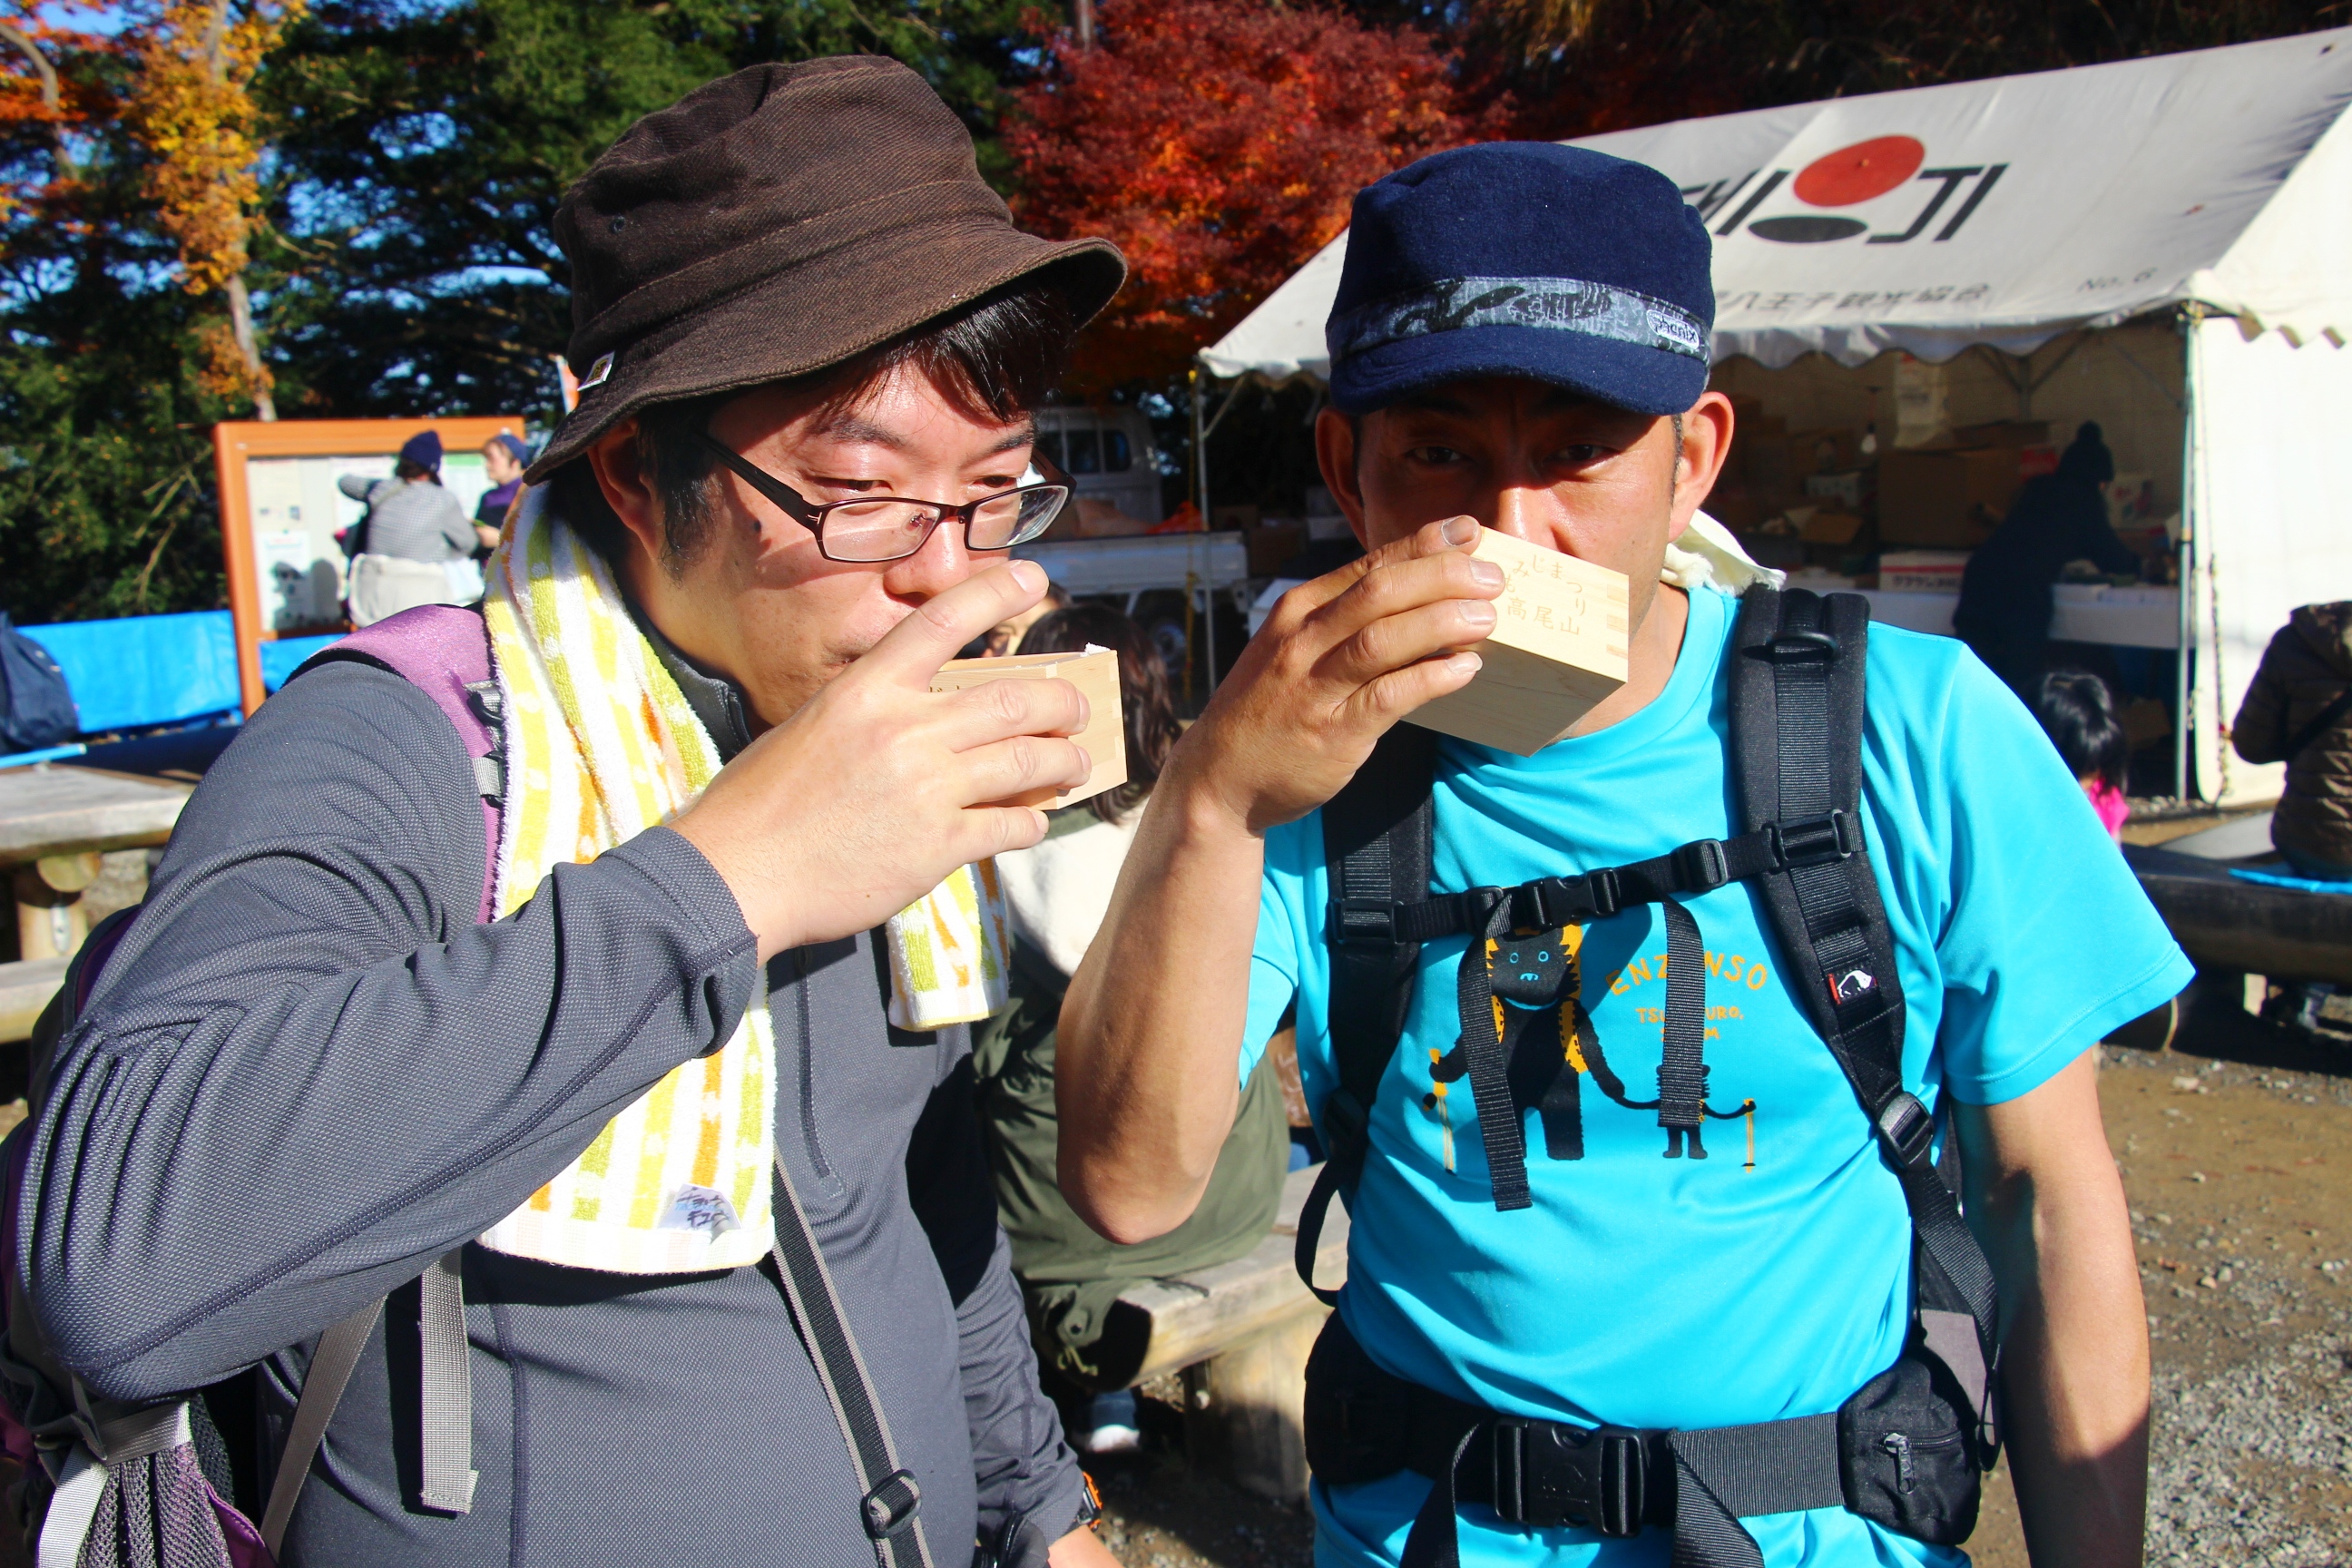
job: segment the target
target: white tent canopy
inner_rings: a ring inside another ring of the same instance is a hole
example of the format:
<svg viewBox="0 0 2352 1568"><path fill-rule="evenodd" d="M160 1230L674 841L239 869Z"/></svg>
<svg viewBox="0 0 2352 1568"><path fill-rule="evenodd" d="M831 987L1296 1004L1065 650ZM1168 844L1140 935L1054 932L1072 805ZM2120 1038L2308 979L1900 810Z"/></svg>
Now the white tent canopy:
<svg viewBox="0 0 2352 1568"><path fill-rule="evenodd" d="M2022 353L2063 332L2192 301L2299 342L2352 336L2352 27L2098 67L1815 102L1612 133L1574 143L1650 164L1674 178L1715 231L1716 358L1748 354L1775 367L1816 351L1855 365L1894 348L1938 363L1978 342ZM1200 358L1213 374L1280 379L1328 373L1323 333L1347 242L1343 234Z"/></svg>
<svg viewBox="0 0 2352 1568"><path fill-rule="evenodd" d="M2023 355L2055 338L2178 310L2189 319L2177 395L2138 365L2181 418L2179 495L2184 520L2179 721L2199 794L2224 803L2276 796L2283 770L2246 764L2231 753L2228 729L2270 637L2297 604L2352 598L2352 473L2342 459L2352 384L2352 27L2099 67L1778 108L1609 134L1578 143L1651 164L1674 178L1715 235L1716 360L1744 358L1780 372L1811 353L1856 368L1894 349L1940 363L1976 345ZM1213 374L1275 381L1328 374L1323 331L1345 255L1342 235L1200 359ZM2048 372L2020 381L2021 415Z"/></svg>

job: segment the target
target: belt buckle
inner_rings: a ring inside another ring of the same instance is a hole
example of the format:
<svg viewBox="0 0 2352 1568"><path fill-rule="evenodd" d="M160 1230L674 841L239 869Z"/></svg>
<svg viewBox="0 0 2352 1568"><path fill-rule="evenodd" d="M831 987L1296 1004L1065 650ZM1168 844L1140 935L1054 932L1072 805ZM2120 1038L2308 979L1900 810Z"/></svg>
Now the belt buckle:
<svg viewBox="0 0 2352 1568"><path fill-rule="evenodd" d="M1612 1426L1586 1429L1552 1422L1500 1416L1495 1421L1493 1506L1498 1516L1509 1523L1537 1526L1568 1524L1593 1530L1606 1538L1631 1538L1641 1531L1645 1506L1647 1444L1639 1430Z"/></svg>

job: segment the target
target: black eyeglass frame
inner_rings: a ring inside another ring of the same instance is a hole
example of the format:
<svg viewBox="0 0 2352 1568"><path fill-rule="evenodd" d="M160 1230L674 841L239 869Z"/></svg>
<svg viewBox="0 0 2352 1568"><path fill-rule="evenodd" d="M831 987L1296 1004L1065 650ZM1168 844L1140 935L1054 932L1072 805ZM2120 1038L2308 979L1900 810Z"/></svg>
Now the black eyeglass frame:
<svg viewBox="0 0 2352 1568"><path fill-rule="evenodd" d="M965 527L968 548L998 550L1034 541L1048 529L1076 492L1072 485L1049 482L1014 487L961 505L895 496L862 496L833 503L814 503L707 432L701 432L700 440L723 465L790 517L814 533L820 552L825 559L864 564L907 559L922 552L939 527L952 518ZM825 543L824 522L829 514L849 507L883 505L892 502L927 510L935 514L913 546L897 554L882 557L843 557L835 555ZM979 509L1012 495L1055 491L1059 498L1026 534L1000 545L971 546L969 536Z"/></svg>

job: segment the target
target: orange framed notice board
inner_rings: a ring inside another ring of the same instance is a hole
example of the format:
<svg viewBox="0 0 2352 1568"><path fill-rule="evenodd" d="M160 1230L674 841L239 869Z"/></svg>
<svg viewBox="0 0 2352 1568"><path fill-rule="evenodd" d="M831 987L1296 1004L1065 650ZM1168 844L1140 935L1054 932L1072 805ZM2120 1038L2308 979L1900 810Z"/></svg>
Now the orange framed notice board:
<svg viewBox="0 0 2352 1568"><path fill-rule="evenodd" d="M522 417L512 416L222 423L214 431L225 562L244 708L249 715L265 697L258 645L264 641L343 630L344 556L334 535L360 519L365 506L341 493L336 481L346 475L389 479L397 450L411 437L428 429L439 435L445 453L442 480L471 516L480 496L491 488L479 448L495 435L526 433Z"/></svg>

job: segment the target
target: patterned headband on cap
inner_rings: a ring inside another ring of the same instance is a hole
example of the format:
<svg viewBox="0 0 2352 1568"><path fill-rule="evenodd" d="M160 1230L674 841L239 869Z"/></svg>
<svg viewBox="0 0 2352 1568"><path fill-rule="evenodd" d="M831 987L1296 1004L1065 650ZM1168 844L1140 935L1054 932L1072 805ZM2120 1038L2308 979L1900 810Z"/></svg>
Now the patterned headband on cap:
<svg viewBox="0 0 2352 1568"><path fill-rule="evenodd" d="M1558 331L1654 348L1709 363L1708 333L1699 319L1679 307L1629 289L1573 278L1468 278L1447 279L1358 309L1333 320L1326 330L1327 347L1334 363L1406 338L1478 327L1516 326Z"/></svg>

